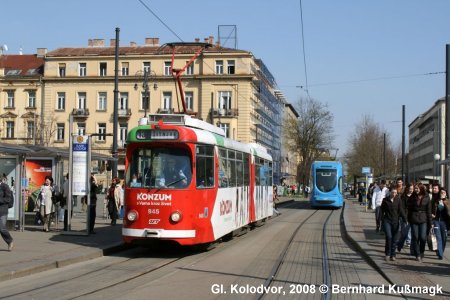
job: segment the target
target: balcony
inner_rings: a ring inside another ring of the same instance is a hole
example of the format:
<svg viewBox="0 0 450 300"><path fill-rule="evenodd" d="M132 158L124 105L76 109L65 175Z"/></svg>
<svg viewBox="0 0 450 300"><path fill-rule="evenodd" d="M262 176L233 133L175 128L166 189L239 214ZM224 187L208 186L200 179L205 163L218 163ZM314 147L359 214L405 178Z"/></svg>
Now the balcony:
<svg viewBox="0 0 450 300"><path fill-rule="evenodd" d="M127 109L118 109L118 118L125 118L129 119L131 115L132 115L131 110L130 108L125 108Z"/></svg>
<svg viewBox="0 0 450 300"><path fill-rule="evenodd" d="M162 114L170 114L174 113L174 109L172 108L159 108L157 111L157 113Z"/></svg>
<svg viewBox="0 0 450 300"><path fill-rule="evenodd" d="M240 114L238 114L238 109L213 109L212 112L214 117L236 117Z"/></svg>
<svg viewBox="0 0 450 300"><path fill-rule="evenodd" d="M73 117L78 118L87 118L89 115L89 109L83 108L75 108L77 109L73 109L72 113Z"/></svg>

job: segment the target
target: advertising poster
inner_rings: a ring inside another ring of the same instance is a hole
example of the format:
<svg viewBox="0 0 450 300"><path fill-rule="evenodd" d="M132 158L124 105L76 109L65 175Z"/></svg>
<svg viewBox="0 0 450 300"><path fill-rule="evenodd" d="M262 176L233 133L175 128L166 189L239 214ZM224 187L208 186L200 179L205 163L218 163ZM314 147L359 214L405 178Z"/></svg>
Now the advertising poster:
<svg viewBox="0 0 450 300"><path fill-rule="evenodd" d="M17 219L16 215L19 215L15 213L18 212L17 197L15 188L16 184L16 173L17 159L15 158L0 158L0 179L1 179L6 176L7 182L13 193L15 201L14 206L10 209L8 211L8 219Z"/></svg>
<svg viewBox="0 0 450 300"><path fill-rule="evenodd" d="M41 186L44 182L46 176L52 176L53 159L27 159L25 165L26 171L26 175L28 182L28 188L25 192L26 197L25 198L25 211L32 212L36 206L36 202L39 191Z"/></svg>

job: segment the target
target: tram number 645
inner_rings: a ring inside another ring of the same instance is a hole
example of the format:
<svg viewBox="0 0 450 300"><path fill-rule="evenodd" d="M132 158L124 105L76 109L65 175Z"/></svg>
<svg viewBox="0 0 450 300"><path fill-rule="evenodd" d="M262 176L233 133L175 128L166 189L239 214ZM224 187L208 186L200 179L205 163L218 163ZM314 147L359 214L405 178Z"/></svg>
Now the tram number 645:
<svg viewBox="0 0 450 300"><path fill-rule="evenodd" d="M159 209L148 209L148 214L159 214L160 213Z"/></svg>

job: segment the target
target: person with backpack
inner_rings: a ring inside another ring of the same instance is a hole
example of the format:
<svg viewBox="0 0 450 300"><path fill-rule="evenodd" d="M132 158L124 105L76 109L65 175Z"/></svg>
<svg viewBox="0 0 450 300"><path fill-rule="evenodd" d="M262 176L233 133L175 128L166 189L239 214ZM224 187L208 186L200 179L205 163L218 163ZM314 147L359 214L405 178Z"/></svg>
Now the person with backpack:
<svg viewBox="0 0 450 300"><path fill-rule="evenodd" d="M14 198L11 190L6 182L6 178L3 177L0 183L0 233L2 237L8 246L8 251L12 251L14 246L13 239L6 227L7 217L9 208L13 207L14 203Z"/></svg>

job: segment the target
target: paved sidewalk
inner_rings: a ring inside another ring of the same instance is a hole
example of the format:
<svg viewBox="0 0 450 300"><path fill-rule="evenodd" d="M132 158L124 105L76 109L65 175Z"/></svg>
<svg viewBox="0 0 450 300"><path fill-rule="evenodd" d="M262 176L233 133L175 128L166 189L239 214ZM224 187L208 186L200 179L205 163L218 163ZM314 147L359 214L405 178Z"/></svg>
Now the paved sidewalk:
<svg viewBox="0 0 450 300"><path fill-rule="evenodd" d="M103 256L123 248L123 244L121 234L122 223L119 219L116 226L110 226L110 220L103 217L103 208L100 201L98 200L96 224L94 230L97 233L86 236L86 213L80 211L75 208L72 223L72 234L68 235L62 234L63 223L55 224L51 226L50 232L42 232L42 225L26 225L24 231L19 231L9 230L14 240L14 248L10 253L7 249L7 245L0 239L0 281L21 277L51 269Z"/></svg>
<svg viewBox="0 0 450 300"><path fill-rule="evenodd" d="M414 257L409 255L410 249L405 247L402 252L397 254L396 261L385 261L384 244L385 246L385 237L383 233L377 233L375 229L375 217L373 209L366 211L364 207L355 199L351 198L346 200L343 217L347 235L353 243L360 251L369 263L383 273L385 277L391 284L417 286L434 286L438 284L443 287L443 292L447 300L450 295L450 263L449 259L450 255L449 247L446 248L443 260L439 260L434 251L429 251L426 245L425 257L422 263L416 261ZM420 299L427 298L426 295L417 295ZM440 297L433 297L433 299L440 299Z"/></svg>

